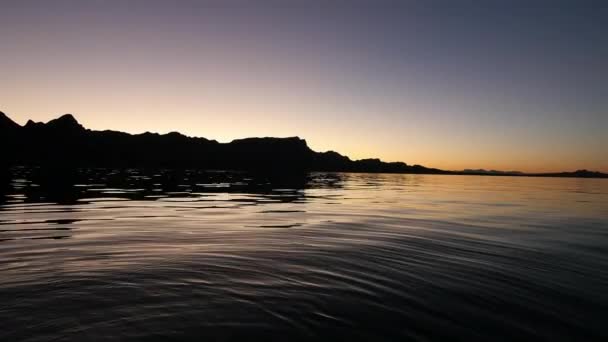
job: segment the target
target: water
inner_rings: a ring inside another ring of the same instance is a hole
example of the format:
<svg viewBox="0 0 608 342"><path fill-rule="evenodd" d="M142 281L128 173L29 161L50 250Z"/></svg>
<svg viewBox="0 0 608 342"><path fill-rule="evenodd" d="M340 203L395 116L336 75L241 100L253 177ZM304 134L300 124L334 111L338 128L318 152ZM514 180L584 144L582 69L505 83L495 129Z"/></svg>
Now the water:
<svg viewBox="0 0 608 342"><path fill-rule="evenodd" d="M397 340L401 341L490 340L608 340L608 181L599 179L572 179L472 176L353 174L314 174L283 178L266 178L237 173L153 170L49 170L17 168L5 174L0 204L0 341L228 340Z"/></svg>

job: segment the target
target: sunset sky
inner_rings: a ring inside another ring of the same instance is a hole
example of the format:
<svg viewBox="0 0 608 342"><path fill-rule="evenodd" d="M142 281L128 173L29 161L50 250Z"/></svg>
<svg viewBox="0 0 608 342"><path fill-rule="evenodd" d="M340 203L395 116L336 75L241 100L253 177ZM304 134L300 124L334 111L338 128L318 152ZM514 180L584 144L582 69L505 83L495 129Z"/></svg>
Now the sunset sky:
<svg viewBox="0 0 608 342"><path fill-rule="evenodd" d="M335 150L354 159L372 157L447 169L479 168L530 171L566 171L584 168L608 172L608 1L590 1L256 1L56 0L52 1L0 0L0 110L23 125L29 119L45 121L70 112L87 128L120 130L134 133L175 131L222 141L251 136L301 136L315 151Z"/></svg>

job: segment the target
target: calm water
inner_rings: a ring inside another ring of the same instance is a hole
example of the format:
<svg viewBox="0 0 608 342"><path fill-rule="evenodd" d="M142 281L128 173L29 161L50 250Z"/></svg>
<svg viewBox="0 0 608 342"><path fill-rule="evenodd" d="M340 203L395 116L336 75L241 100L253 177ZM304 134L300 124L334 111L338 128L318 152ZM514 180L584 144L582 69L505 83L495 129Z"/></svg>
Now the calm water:
<svg viewBox="0 0 608 342"><path fill-rule="evenodd" d="M466 176L350 174L314 174L286 179L267 179L243 174L136 170L100 170L58 171L15 169L4 173L0 198L0 341L221 340L397 340L401 341L488 340L608 340L608 180Z"/></svg>

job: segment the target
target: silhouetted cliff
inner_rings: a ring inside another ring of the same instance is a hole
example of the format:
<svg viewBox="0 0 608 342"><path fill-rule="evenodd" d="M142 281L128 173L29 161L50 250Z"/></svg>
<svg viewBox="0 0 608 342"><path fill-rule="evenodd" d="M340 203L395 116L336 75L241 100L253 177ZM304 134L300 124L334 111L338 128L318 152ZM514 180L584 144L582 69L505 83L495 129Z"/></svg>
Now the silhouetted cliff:
<svg viewBox="0 0 608 342"><path fill-rule="evenodd" d="M15 160L16 160L16 156L20 153L21 145L20 140L21 142L22 138L19 134L21 132L21 128L18 124L13 121L2 112L0 112L0 146L2 146L2 157L0 157L0 166L8 164Z"/></svg>
<svg viewBox="0 0 608 342"><path fill-rule="evenodd" d="M2 112L0 112L0 132L4 133L13 132L14 132L21 127Z"/></svg>
<svg viewBox="0 0 608 342"><path fill-rule="evenodd" d="M166 134L146 133L134 135L115 131L95 131L84 128L72 115L67 114L46 123L29 121L22 127L3 114L0 117L0 131L5 145L10 147L11 152L7 159L14 164L32 164L53 165L139 167L145 166L162 167L193 167L211 169L221 169L259 171L340 171L365 172L446 173L437 169L431 169L420 166L410 166L404 163L386 163L376 159L369 159L354 161L333 151L320 153L311 150L305 140L296 137L284 138L249 138L235 140L229 143L221 143L203 138L193 138L174 132Z"/></svg>

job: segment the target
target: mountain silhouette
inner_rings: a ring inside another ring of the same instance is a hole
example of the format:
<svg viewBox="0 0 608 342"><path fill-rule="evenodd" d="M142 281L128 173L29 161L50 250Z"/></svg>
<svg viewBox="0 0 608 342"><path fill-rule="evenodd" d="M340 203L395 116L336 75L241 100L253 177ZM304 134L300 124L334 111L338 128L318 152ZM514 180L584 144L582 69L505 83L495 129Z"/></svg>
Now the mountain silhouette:
<svg viewBox="0 0 608 342"><path fill-rule="evenodd" d="M292 171L344 171L367 172L434 173L448 173L441 170L428 168L417 165L411 166L404 163L387 163L376 159L352 160L334 151L319 153L310 149L305 140L298 137L278 138L252 138L238 139L228 143L221 143L203 138L189 137L176 132L165 134L150 133L132 134L108 130L98 131L86 129L70 113L45 123L29 121L22 127L3 114L0 117L0 132L4 144L8 144L12 152L7 160L12 164L85 166L114 167L191 167L211 169L239 170L273 172Z"/></svg>
<svg viewBox="0 0 608 342"><path fill-rule="evenodd" d="M165 134L150 133L134 134L108 130L98 131L87 129L79 123L73 115L67 114L46 123L36 122L30 120L22 127L0 111L0 143L8 148L2 162L12 165L68 166L72 167L161 167L165 168L188 167L206 169L255 171L268 172L296 172L319 171L393 173L446 174L486 174L482 170L448 171L400 162L384 162L379 159L353 160L334 151L316 152L309 148L305 140L298 137L278 138L267 137L238 139L228 143L222 143L204 138L186 136L176 132ZM603 173L581 170L569 173L541 174L545 176L586 177L608 177ZM534 175L536 174L506 173L495 172L491 175Z"/></svg>
<svg viewBox="0 0 608 342"><path fill-rule="evenodd" d="M2 112L0 112L0 132L5 133L13 131L15 131L20 127L17 123L12 120Z"/></svg>

